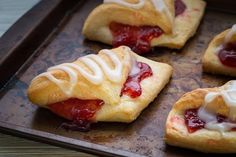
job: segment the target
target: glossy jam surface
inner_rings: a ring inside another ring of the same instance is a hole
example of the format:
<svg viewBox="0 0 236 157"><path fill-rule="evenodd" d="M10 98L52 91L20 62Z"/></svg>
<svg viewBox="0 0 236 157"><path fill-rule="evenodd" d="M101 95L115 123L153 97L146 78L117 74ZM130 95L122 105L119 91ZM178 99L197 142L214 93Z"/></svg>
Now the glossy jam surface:
<svg viewBox="0 0 236 157"><path fill-rule="evenodd" d="M112 45L115 47L117 47L123 45L129 46L133 51L139 54L142 54L147 52L150 51L151 47L150 43L153 38L156 38L160 36L163 32L159 27L155 26L156 27L148 26L139 26L141 27L127 25L113 22L110 25L110 30L112 31L113 37Z"/></svg>
<svg viewBox="0 0 236 157"><path fill-rule="evenodd" d="M183 14L186 9L186 6L182 0L175 0L175 16L177 16Z"/></svg>
<svg viewBox="0 0 236 157"><path fill-rule="evenodd" d="M112 22L110 25L110 29L112 33L113 37L112 46L117 47L123 45L129 46L133 51L139 54L143 54L149 52L151 49L151 41L153 38L157 38L163 34L164 32L157 26L142 26L136 27L138 26L132 26L119 23ZM183 13L186 9L186 5L184 4L182 0L175 0L175 15L177 16Z"/></svg>
<svg viewBox="0 0 236 157"><path fill-rule="evenodd" d="M60 102L48 105L49 109L56 114L65 118L72 121L73 122L67 123L63 123L62 126L64 128L70 130L87 131L89 128L95 114L102 106L104 103L103 101L99 100L81 100L76 98L72 98L65 101Z"/></svg>
<svg viewBox="0 0 236 157"><path fill-rule="evenodd" d="M153 74L151 67L145 63L139 62L137 62L137 65L140 70L139 73L135 74L136 75L129 76L124 85L121 92L121 95L127 95L131 97L132 98L136 98L142 94L142 90L141 87L140 82L146 78L152 76Z"/></svg>
<svg viewBox="0 0 236 157"><path fill-rule="evenodd" d="M185 116L184 114L185 122L185 123L187 127L189 133L192 133L203 128L204 128L205 124L205 122L199 118L198 113L198 109L189 109L185 111ZM217 122L220 123L225 122L229 122L229 121L226 116L221 115L217 114L219 115L216 115ZM236 128L231 129L234 131L236 131Z"/></svg>
<svg viewBox="0 0 236 157"><path fill-rule="evenodd" d="M101 109L101 108L104 103L102 100L81 100L76 98L72 98L65 101L60 102L48 105L48 108L53 112L58 115L63 117L71 121L72 122L67 122L62 124L61 127L67 130L84 131L88 131L90 128L90 126L93 121L94 116L97 111ZM122 89L121 95L125 94L133 98L135 98L141 95L142 94L142 90L140 84L140 82L144 79L153 75L152 70L149 65L146 64L141 62L137 62L136 64L139 69L139 73L133 75L128 77Z"/></svg>
<svg viewBox="0 0 236 157"><path fill-rule="evenodd" d="M187 125L188 132L192 133L200 129L204 128L205 122L200 119L197 114L198 110L199 109L189 109L185 111L185 116L184 114L185 121L186 127Z"/></svg>
<svg viewBox="0 0 236 157"><path fill-rule="evenodd" d="M224 48L219 51L218 56L222 64L224 64L226 66L232 67L236 68L236 42L232 43L228 43Z"/></svg>

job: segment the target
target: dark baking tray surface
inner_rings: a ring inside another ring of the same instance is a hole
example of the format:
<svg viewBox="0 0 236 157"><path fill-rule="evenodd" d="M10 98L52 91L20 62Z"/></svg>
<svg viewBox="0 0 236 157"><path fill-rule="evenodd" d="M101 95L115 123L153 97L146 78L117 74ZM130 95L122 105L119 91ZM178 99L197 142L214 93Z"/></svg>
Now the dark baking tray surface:
<svg viewBox="0 0 236 157"><path fill-rule="evenodd" d="M201 24L195 36L180 50L173 50L161 48L156 48L150 53L144 56L153 60L168 63L174 67L174 73L172 79L169 83L154 101L142 113L137 120L130 124L114 123L98 123L93 125L91 131L87 132L81 132L67 131L59 127L64 120L46 110L33 105L27 100L26 91L28 86L33 77L44 71L49 67L53 65L72 61L79 57L87 54L94 53L103 48L111 48L109 46L95 42L85 40L81 33L82 26L84 21L93 8L102 2L101 0L74 1L52 0L51 2L43 0L27 14L27 19L25 16L10 29L3 37L0 41L3 45L0 44L0 54L1 58L0 63L1 80L0 107L0 129L6 132L41 141L98 154L102 155L139 156L137 155L174 157L185 156L207 156L207 154L203 154L189 150L168 146L163 141L165 122L169 111L177 99L186 92L202 87L212 87L221 85L232 78L223 76L211 75L202 73L201 58L209 42L214 36L227 28L231 27L236 22L236 15L207 9ZM25 24L33 30L21 31L19 27ZM13 36L14 33L19 33L20 39ZM33 20L37 15L39 20ZM41 11L46 8L44 12Z"/></svg>

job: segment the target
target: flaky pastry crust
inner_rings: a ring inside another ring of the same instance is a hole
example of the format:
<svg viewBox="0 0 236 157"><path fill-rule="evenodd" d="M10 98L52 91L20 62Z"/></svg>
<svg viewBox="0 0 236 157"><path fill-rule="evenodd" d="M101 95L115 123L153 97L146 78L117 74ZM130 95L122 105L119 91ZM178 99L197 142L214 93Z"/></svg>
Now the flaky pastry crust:
<svg viewBox="0 0 236 157"><path fill-rule="evenodd" d="M110 80L106 79L104 81L101 85L95 85L89 82L81 76L78 77L78 83L75 88L71 97L81 99L99 99L104 101L104 104L100 110L96 114L93 120L97 121L130 122L136 119L140 113L144 108L148 106L169 81L172 74L172 68L169 64L155 62L137 55L129 49L130 58L134 58L138 61L148 64L152 68L153 75L141 81L142 94L138 97L133 99L128 96L120 96L121 90L129 74L132 62L129 59L127 63L124 60L125 55L124 51L127 47L122 46L111 50L118 55L124 66L122 73L122 78L120 82L116 83L112 83ZM46 108L48 104L54 103L66 100L71 98L64 94L62 90L52 82L46 78L42 76L37 78L32 81L29 87L28 92L28 97L33 103ZM63 71L59 70L51 71L51 72L56 78L64 80L68 82L69 76ZM106 62L112 66L112 61L106 58ZM81 64L77 60L75 64ZM100 53L97 55L101 55Z"/></svg>
<svg viewBox="0 0 236 157"><path fill-rule="evenodd" d="M160 13L155 10L150 0L146 0L143 8L137 10L115 4L102 4L93 10L90 14L86 20L82 31L85 37L91 40L99 41L108 44L112 44L113 37L109 27L110 22L115 22L135 26L142 26L146 25L151 26L159 26L164 32L164 34L157 38L154 38L151 42L151 46L161 46L178 49L184 46L187 40L194 35L200 23L202 16L203 16L206 3L201 0L181 0L186 4L187 8L184 13L174 18L174 0L166 0L165 2L169 9L171 14L171 18L164 12Z"/></svg>
<svg viewBox="0 0 236 157"><path fill-rule="evenodd" d="M166 123L166 130L165 139L166 143L172 145L192 149L203 152L212 153L236 153L236 132L232 131L224 132L223 134L217 131L209 130L204 128L197 131L193 133L189 133L185 124L184 117L184 113L187 109L191 109L198 108L204 104L204 100L205 96L208 92L214 92L219 91L219 88L206 88L204 89L197 89L193 91L187 93L182 96L174 105L168 116ZM211 105L215 112L226 116L229 114L229 110L227 106L223 101L222 97L218 97Z"/></svg>
<svg viewBox="0 0 236 157"><path fill-rule="evenodd" d="M219 34L213 38L205 52L205 53L202 59L203 66L203 70L206 72L212 73L215 74L222 74L232 76L236 76L236 68L230 67L223 65L219 59L219 58L216 51L217 51L217 47L218 48L223 44L224 40L224 39L226 35L230 30L231 29L228 29Z"/></svg>
<svg viewBox="0 0 236 157"><path fill-rule="evenodd" d="M120 82L116 83L110 82L106 76L104 80L102 86L98 86L88 81L78 72L78 82L75 88L70 96L71 97L82 99L100 99L104 101L109 104L113 105L119 103L120 99L120 92L122 87L126 80L132 64L131 59L131 53L124 53L123 47L118 48L111 50L116 53L123 65L122 74L122 78ZM33 79L28 89L28 96L31 102L40 106L45 107L46 105L66 100L69 98L57 85L45 77L38 77L35 79ZM65 87L69 88L70 86L69 77L67 73L61 70L54 70L50 72L58 79L64 80L65 84ZM85 65L79 60L76 60L74 63L82 67L89 72L89 68ZM103 58L106 62L112 66L112 61L103 54L99 53L98 55ZM128 62L123 58L128 58Z"/></svg>

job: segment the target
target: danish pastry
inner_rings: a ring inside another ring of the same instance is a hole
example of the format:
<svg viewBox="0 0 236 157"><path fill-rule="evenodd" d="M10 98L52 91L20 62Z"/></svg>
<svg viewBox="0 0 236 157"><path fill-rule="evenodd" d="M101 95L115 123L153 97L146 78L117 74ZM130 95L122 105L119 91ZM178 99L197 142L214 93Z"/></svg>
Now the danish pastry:
<svg viewBox="0 0 236 157"><path fill-rule="evenodd" d="M205 72L209 72L211 73L228 75L232 76L236 76L236 25L233 25L233 27L221 33L214 38L209 45L203 57L203 69Z"/></svg>
<svg viewBox="0 0 236 157"><path fill-rule="evenodd" d="M48 71L39 75L33 79L28 89L28 97L31 102L40 106L48 109L57 114L78 124L81 124L101 121L122 122L131 122L136 119L142 110L153 100L169 81L172 73L172 67L164 63L159 63L139 56L132 52L131 49L125 46L121 46L117 48L109 50L105 49L100 51L97 55L92 54L80 58L72 63L66 63L49 68Z"/></svg>
<svg viewBox="0 0 236 157"><path fill-rule="evenodd" d="M194 35L196 31L204 12L205 6L205 2L201 0L104 0L104 3L95 8L90 14L84 24L83 33L86 38L112 45L115 47L122 45L128 46L137 53L144 53L150 51L151 47L157 46L161 46L180 49L190 37Z"/></svg>
<svg viewBox="0 0 236 157"><path fill-rule="evenodd" d="M166 124L166 134L165 138L167 143L171 145L188 148L203 152L220 153L236 153L236 80L233 80L218 88L213 88L197 89L191 92L184 94L176 103L173 107L168 116Z"/></svg>

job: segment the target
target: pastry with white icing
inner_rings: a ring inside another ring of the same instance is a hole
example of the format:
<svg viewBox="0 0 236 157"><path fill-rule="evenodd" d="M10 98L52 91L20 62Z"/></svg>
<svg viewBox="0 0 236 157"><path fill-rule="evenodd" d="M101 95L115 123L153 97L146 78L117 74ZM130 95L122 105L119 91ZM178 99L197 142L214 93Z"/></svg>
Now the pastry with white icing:
<svg viewBox="0 0 236 157"><path fill-rule="evenodd" d="M172 67L164 63L155 62L137 55L126 46L122 46L117 48L109 50L105 49L100 51L97 55L92 54L82 57L71 63L65 63L49 68L46 72L39 75L33 79L28 89L28 95L29 99L32 103L48 109L61 116L67 119L82 122L86 121L95 122L101 121L112 122L131 122L136 119L143 109L149 105L168 82L172 74Z"/></svg>
<svg viewBox="0 0 236 157"><path fill-rule="evenodd" d="M205 1L199 0L104 0L104 3L95 8L89 15L84 24L83 31L84 36L88 39L98 41L115 46L124 45L128 46L137 53L144 53L149 51L151 47L159 46L179 49L183 47L188 39L194 35L198 27L204 12L205 6Z"/></svg>
<svg viewBox="0 0 236 157"><path fill-rule="evenodd" d="M184 94L174 105L168 116L166 124L166 132L165 139L168 144L175 146L183 147L203 152L218 153L236 153L236 80L228 82L224 85L220 87L212 88L197 89L188 93Z"/></svg>
<svg viewBox="0 0 236 157"><path fill-rule="evenodd" d="M202 60L203 64L203 70L210 73L217 74L221 74L225 75L236 76L236 24L232 26L232 28L226 30L214 37L214 38L210 43L204 55Z"/></svg>

